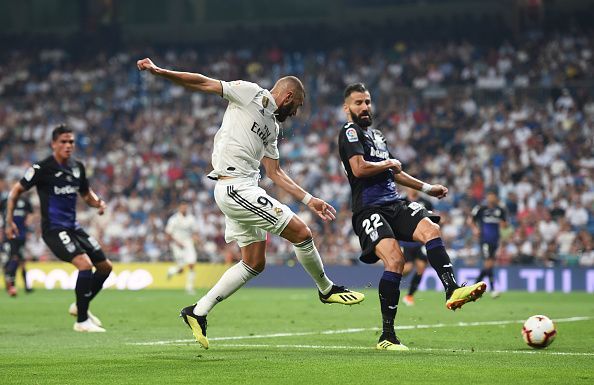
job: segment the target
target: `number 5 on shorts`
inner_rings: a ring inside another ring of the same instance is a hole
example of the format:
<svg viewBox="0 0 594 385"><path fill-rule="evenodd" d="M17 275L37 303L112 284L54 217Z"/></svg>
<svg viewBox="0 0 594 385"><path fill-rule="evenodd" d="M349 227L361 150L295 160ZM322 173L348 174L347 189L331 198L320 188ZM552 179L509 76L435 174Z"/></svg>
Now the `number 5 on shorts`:
<svg viewBox="0 0 594 385"><path fill-rule="evenodd" d="M63 244L66 245L70 243L71 243L71 239L69 235L68 235L66 231L61 231L58 235Z"/></svg>

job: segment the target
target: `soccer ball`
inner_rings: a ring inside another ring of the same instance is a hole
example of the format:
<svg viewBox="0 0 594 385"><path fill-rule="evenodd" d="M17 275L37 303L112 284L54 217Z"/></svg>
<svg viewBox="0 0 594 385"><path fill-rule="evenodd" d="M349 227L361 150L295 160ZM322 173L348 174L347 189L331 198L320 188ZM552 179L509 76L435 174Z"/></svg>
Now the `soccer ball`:
<svg viewBox="0 0 594 385"><path fill-rule="evenodd" d="M557 334L556 327L552 320L543 315L534 315L527 319L522 328L522 335L524 340L530 347L540 349L549 346L554 340Z"/></svg>

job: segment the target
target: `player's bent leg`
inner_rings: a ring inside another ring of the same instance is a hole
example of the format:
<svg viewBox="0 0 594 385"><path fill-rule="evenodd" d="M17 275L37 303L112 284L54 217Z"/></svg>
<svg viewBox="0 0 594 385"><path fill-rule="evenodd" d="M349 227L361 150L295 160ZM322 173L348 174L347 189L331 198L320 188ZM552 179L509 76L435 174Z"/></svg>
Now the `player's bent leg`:
<svg viewBox="0 0 594 385"><path fill-rule="evenodd" d="M111 273L112 269L112 264L109 259L105 259L94 264L96 269L92 276L91 283L91 287L92 295L88 297L89 302L102 290L104 282L108 278ZM98 326L103 326L102 321L95 315L89 310L87 310L87 316L92 322ZM69 314L74 316L78 316L78 307L76 303L72 303L69 308Z"/></svg>
<svg viewBox="0 0 594 385"><path fill-rule="evenodd" d="M405 261L400 247L395 239L391 238L383 238L375 247L375 254L383 261L385 270L379 284L378 289L382 319L382 333L375 348L382 350L408 350L408 348L401 343L396 336L394 325L396 315L399 301L400 292L399 288Z"/></svg>
<svg viewBox="0 0 594 385"><path fill-rule="evenodd" d="M311 231L298 216L294 215L280 235L284 238L293 243L296 256L298 260L316 284L318 288L319 298L322 303L335 303L347 305L351 305L359 303L364 300L364 294L352 291L345 287L336 285L329 279L325 273L323 264L321 258L313 240Z"/></svg>
<svg viewBox="0 0 594 385"><path fill-rule="evenodd" d="M88 314L89 303L93 293L92 288L92 263L90 258L85 254L79 254L73 258L71 262L78 270L78 276L75 288L76 300L74 308L71 304L68 313L76 315L77 321L74 326L74 331L87 332L96 332L105 331L101 327L95 324L90 318Z"/></svg>
<svg viewBox="0 0 594 385"><path fill-rule="evenodd" d="M462 307L466 303L475 301L482 296L486 288L485 282L479 282L473 285L464 287L459 287L455 280L453 267L442 240L439 226L428 218L425 218L418 223L413 235L413 239L424 243L426 247L428 260L437 273L446 291L446 307L451 310L455 310Z"/></svg>
<svg viewBox="0 0 594 385"><path fill-rule="evenodd" d="M203 348L207 349L209 345L206 335L206 330L207 326L206 317L209 311L217 304L230 296L250 280L258 275L265 268L265 259L266 241L257 241L241 247L242 261L241 261L227 270L211 290L194 305L187 306L181 310L180 315L191 330L196 340Z"/></svg>

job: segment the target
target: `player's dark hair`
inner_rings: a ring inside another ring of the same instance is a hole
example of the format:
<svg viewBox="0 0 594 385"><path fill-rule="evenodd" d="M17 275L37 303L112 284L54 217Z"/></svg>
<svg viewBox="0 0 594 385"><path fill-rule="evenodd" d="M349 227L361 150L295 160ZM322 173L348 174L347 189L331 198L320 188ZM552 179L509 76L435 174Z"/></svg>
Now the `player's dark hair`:
<svg viewBox="0 0 594 385"><path fill-rule="evenodd" d="M344 94L344 99L346 99L354 92L359 92L363 93L367 91L366 86L362 83L353 83L348 85L345 89Z"/></svg>
<svg viewBox="0 0 594 385"><path fill-rule="evenodd" d="M59 125L53 129L52 134L52 141L56 141L60 135L67 133L72 133L73 131L64 124L61 124Z"/></svg>

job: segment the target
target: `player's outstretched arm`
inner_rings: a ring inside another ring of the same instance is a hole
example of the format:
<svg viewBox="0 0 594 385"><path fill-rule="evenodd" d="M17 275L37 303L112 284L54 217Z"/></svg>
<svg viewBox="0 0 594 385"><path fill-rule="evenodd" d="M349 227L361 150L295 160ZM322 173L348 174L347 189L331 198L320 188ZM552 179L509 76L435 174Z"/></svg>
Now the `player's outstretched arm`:
<svg viewBox="0 0 594 385"><path fill-rule="evenodd" d="M447 196L448 190L445 186L438 184L432 185L415 178L403 171L399 173L394 175L395 180L398 184L415 189L416 190L421 191L431 196L436 197L440 199Z"/></svg>
<svg viewBox="0 0 594 385"><path fill-rule="evenodd" d="M222 97L222 85L220 81L197 73L181 72L169 70L156 66L149 57L137 61L137 66L140 71L148 71L153 74L162 77L186 88L196 91L216 94Z"/></svg>
<svg viewBox="0 0 594 385"><path fill-rule="evenodd" d="M81 195L84 201L90 206L98 209L98 213L99 215L103 215L107 207L107 205L105 201L99 198L95 192L90 188L89 189L86 193Z"/></svg>
<svg viewBox="0 0 594 385"><path fill-rule="evenodd" d="M292 180L280 167L279 160L266 157L263 157L262 164L266 171L266 175L277 185L297 199L304 203L324 221L334 220L336 211L335 208L326 202L309 194Z"/></svg>
<svg viewBox="0 0 594 385"><path fill-rule="evenodd" d="M349 164L354 176L358 178L364 178L373 176L388 170L392 170L395 174L400 173L402 169L401 162L396 159L388 159L383 161L377 162L372 162L366 161L362 155L355 155L349 158Z"/></svg>
<svg viewBox="0 0 594 385"><path fill-rule="evenodd" d="M7 199L6 213L5 228L6 237L9 239L14 239L18 234L18 228L13 219L14 210L17 202L21 194L26 191L24 187L18 182L13 185L10 191L9 195Z"/></svg>

